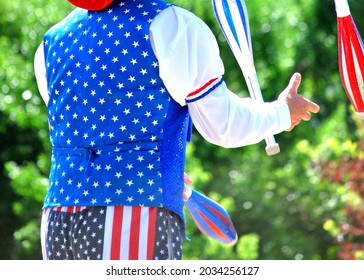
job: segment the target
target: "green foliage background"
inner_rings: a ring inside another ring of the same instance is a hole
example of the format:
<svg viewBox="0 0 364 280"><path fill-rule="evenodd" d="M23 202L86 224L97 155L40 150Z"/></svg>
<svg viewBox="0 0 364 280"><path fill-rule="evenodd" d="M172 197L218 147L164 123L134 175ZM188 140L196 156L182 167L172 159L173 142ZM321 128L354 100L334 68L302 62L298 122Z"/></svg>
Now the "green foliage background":
<svg viewBox="0 0 364 280"><path fill-rule="evenodd" d="M327 159L334 160L353 154L359 149L356 144L360 137L357 132L358 122L341 84L338 70L336 16L333 0L247 0L256 68L265 100L273 100L286 85L292 73L298 70L304 78L299 92L321 105L321 111L309 122L304 122L292 132L276 135L282 153L270 158L265 153L265 143L234 149L225 149L207 143L195 130L192 143L188 145L187 172L194 181L194 188L216 200L228 210L239 234L239 242L234 246L225 246L203 236L194 225L187 212L187 231L190 241L186 241L184 247L184 259L337 259L338 246L335 237L338 232L338 223L344 219L344 205L350 198L345 185L332 183L323 179L320 161ZM3 2L0 13L0 259L41 259L39 233L39 224L43 197L47 189L50 149L45 109L36 86L33 70L33 59L35 51L47 29L67 14L73 8L67 1L35 0L22 1L17 0ZM248 96L243 76L216 22L210 1L175 0L173 2L194 12L210 26L218 40L226 70L225 79L230 89L242 96ZM348 1L359 31L364 32L364 6L358 1Z"/></svg>

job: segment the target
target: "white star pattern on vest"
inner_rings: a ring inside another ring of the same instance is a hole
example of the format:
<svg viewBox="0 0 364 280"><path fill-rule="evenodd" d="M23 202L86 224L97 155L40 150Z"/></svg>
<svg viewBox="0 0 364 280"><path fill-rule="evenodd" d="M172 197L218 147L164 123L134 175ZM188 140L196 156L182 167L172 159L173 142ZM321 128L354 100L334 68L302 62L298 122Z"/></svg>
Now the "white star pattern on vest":
<svg viewBox="0 0 364 280"><path fill-rule="evenodd" d="M46 197L44 207L72 205L77 206L102 206L115 205L146 206L163 206L183 216L182 211L183 206L182 195L185 148L188 132L189 116L186 108L179 105L171 98L159 77L158 64L149 41L149 27L154 17L161 11L170 5L162 1L151 2L142 0L126 1L116 1L107 8L107 12L93 12L80 9L76 9L64 20L46 33L44 41L48 86L50 98L48 109L51 142L53 147L50 181L50 189ZM153 14L145 12L144 5L151 5L155 7ZM165 186L176 188L167 194L164 190Z"/></svg>

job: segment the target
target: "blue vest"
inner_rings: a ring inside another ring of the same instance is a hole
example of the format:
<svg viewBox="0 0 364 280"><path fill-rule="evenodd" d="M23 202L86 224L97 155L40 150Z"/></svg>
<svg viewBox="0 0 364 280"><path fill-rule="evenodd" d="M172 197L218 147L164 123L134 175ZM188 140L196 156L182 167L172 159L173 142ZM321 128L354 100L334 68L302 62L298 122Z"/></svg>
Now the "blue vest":
<svg viewBox="0 0 364 280"><path fill-rule="evenodd" d="M166 207L183 217L183 176L185 161L186 142L190 132L190 120L187 107L182 107L172 99L159 76L158 62L153 52L149 38L150 24L155 16L170 5L162 0L132 0L124 1L116 0L106 10L97 12L76 9L62 21L50 29L44 36L44 43L49 95L48 113L52 151L52 158L50 174L50 187L44 202L44 207L63 206L105 206L118 205Z"/></svg>

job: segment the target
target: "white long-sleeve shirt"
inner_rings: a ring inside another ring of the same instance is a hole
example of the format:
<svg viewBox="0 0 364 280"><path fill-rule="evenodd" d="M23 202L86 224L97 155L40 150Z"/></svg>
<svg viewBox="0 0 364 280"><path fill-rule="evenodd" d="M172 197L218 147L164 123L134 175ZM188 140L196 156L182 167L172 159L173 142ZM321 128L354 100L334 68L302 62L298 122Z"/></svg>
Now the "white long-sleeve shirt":
<svg viewBox="0 0 364 280"><path fill-rule="evenodd" d="M171 6L159 14L151 24L150 33L150 40L159 64L160 76L173 99L182 106L187 106L194 125L201 135L209 142L224 147L238 147L257 143L268 136L277 134L289 128L291 123L288 105L283 101L278 101L262 103L247 97L241 98L229 90L224 82L202 98L190 103L185 103L188 95L204 86L208 82L224 75L224 66L219 54L219 48L215 37L209 28L202 20L192 13L180 7ZM36 51L34 65L39 92L47 105L49 98L48 94L43 44L41 44Z"/></svg>

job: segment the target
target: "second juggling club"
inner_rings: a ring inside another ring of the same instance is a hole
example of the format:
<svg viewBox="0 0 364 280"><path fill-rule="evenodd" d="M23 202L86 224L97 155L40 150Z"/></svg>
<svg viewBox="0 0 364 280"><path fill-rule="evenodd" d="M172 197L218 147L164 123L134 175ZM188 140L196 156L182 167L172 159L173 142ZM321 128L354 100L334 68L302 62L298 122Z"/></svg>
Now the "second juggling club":
<svg viewBox="0 0 364 280"><path fill-rule="evenodd" d="M357 115L360 119L364 119L364 83L363 79L364 73L364 50L363 43L352 16L349 7L347 0L335 0L336 12L337 14L338 46L339 67L342 84L349 99Z"/></svg>
<svg viewBox="0 0 364 280"><path fill-rule="evenodd" d="M219 204L215 201L209 198L203 194L193 189L189 186L185 184L183 196L185 206L199 230L205 235L219 242L223 243L227 245L233 245L238 241L238 236L232 221L227 211Z"/></svg>

